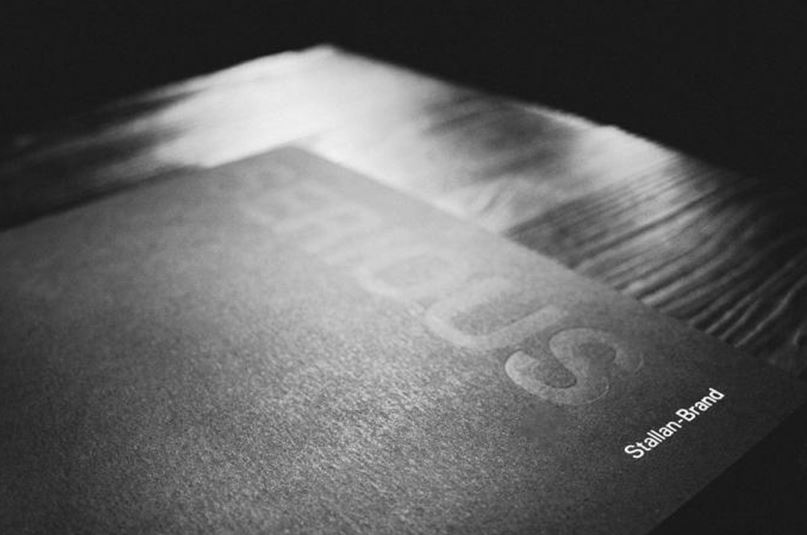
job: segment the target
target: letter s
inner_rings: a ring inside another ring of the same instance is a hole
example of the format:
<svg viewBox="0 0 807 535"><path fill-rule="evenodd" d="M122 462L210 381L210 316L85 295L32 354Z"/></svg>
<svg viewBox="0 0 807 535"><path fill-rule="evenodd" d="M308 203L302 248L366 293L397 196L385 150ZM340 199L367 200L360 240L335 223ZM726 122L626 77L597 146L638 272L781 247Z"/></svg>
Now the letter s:
<svg viewBox="0 0 807 535"><path fill-rule="evenodd" d="M644 456L644 451L636 447L635 445L631 444L624 448L625 453L631 455L631 458L638 459Z"/></svg>
<svg viewBox="0 0 807 535"><path fill-rule="evenodd" d="M559 332L550 338L549 347L552 354L565 368L575 376L575 384L568 387L555 387L547 384L539 379L533 371L538 362L536 358L522 351L518 351L509 356L505 364L505 370L510 379L528 392L553 403L564 405L581 405L591 403L605 396L609 388L608 366L596 366L579 350L584 344L603 344L615 351L610 364L632 373L636 372L643 364L642 356L616 336L601 330L588 328L571 328Z"/></svg>

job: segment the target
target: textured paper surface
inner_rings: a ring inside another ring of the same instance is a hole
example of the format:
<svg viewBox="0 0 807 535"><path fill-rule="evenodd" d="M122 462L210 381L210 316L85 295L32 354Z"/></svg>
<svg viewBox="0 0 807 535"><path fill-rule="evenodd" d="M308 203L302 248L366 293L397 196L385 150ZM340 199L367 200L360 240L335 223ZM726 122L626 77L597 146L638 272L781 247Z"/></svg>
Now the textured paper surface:
<svg viewBox="0 0 807 535"><path fill-rule="evenodd" d="M516 244L455 219L419 201L292 147L214 169L153 184L0 234L0 531L27 533L191 532L246 533L282 532L641 533L656 525L739 457L799 404L804 396L801 384L734 352L730 348L582 278ZM705 396L713 387L725 397L636 460L623 450Z"/></svg>

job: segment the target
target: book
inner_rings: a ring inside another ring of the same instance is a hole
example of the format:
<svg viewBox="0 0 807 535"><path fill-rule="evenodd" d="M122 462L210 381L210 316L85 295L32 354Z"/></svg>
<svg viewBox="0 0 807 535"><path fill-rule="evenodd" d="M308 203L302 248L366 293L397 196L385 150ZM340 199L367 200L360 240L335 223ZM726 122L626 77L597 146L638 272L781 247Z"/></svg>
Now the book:
<svg viewBox="0 0 807 535"><path fill-rule="evenodd" d="M0 233L0 469L0 528L5 532L272 532L644 533L660 526L793 415L805 400L804 384L503 238L444 213L418 199L292 146L222 166L157 181Z"/></svg>

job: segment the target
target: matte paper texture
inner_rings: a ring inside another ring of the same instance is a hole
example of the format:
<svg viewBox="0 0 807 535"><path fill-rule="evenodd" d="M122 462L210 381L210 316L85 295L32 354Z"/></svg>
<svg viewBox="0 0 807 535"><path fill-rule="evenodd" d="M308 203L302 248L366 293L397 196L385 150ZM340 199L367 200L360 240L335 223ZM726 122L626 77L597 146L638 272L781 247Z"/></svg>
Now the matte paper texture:
<svg viewBox="0 0 807 535"><path fill-rule="evenodd" d="M454 532L641 533L660 522L756 443L805 398L801 384L507 240L457 220L405 194L297 149L287 148L219 168L164 180L0 234L0 498L0 532Z"/></svg>

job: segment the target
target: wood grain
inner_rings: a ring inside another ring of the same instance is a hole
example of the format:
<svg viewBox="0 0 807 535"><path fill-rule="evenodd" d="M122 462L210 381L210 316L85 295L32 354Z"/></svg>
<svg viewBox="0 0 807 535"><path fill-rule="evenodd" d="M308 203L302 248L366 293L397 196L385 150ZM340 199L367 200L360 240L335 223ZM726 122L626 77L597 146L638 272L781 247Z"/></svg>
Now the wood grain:
<svg viewBox="0 0 807 535"><path fill-rule="evenodd" d="M43 131L18 137L16 145L4 149L0 166L0 226L9 227L178 170L213 166L292 142L426 200L454 214L512 238L626 294L796 375L807 370L807 218L799 197L783 186L725 172L611 126L598 125L558 111L490 95L326 46L264 58L117 102Z"/></svg>

